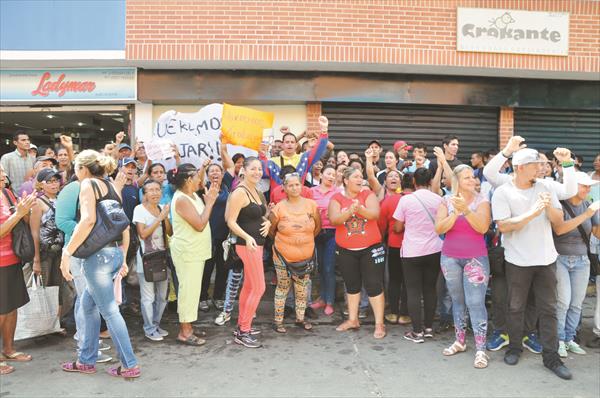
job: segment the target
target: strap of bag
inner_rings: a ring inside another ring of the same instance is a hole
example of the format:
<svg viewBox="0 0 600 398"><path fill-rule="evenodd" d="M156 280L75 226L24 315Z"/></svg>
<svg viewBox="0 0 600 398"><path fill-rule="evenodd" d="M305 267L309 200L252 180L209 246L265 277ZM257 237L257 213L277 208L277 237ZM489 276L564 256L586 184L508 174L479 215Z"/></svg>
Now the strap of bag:
<svg viewBox="0 0 600 398"><path fill-rule="evenodd" d="M13 215L16 212L15 203L12 198L12 194L5 188L3 188L2 191L5 196L7 199L10 205L10 209L9 209Z"/></svg>
<svg viewBox="0 0 600 398"><path fill-rule="evenodd" d="M54 203L51 202L45 199L43 198L45 197L40 197L37 199L39 199L43 202L49 207L53 209L51 210L55 210L55 208Z"/></svg>
<svg viewBox="0 0 600 398"><path fill-rule="evenodd" d="M168 248L168 243L166 233L167 235L166 224L165 220L162 220L161 222L161 226L163 234L164 250L167 250ZM144 254L142 251L141 246L141 242L138 248L141 258ZM162 208L159 204L158 207L161 212L162 210Z"/></svg>
<svg viewBox="0 0 600 398"><path fill-rule="evenodd" d="M435 220L425 205L419 198L416 194L416 192L411 196L415 197L422 206L426 212L431 221L434 225L435 227Z"/></svg>
<svg viewBox="0 0 600 398"><path fill-rule="evenodd" d="M587 247L589 248L590 244L590 239L587 235L582 225L580 223L577 227L577 228ZM560 203L570 216L571 218L575 218L576 216L574 213L573 209L569 206L567 202L561 199Z"/></svg>

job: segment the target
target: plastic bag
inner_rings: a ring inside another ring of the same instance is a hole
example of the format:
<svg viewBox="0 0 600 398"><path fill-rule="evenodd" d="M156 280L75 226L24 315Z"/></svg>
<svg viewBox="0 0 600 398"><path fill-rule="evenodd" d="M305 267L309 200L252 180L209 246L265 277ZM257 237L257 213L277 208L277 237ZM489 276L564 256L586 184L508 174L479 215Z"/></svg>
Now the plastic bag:
<svg viewBox="0 0 600 398"><path fill-rule="evenodd" d="M17 314L17 322L14 340L16 341L45 335L55 333L61 331L59 316L59 286L45 287L41 278L32 273L27 285L27 289L30 299L29 303L19 308Z"/></svg>

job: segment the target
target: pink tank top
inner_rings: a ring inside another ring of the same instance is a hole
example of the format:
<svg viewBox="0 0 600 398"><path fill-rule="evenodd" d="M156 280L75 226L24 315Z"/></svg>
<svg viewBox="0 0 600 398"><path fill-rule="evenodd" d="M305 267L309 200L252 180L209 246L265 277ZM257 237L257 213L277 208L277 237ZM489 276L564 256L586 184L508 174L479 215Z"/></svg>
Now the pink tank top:
<svg viewBox="0 0 600 398"><path fill-rule="evenodd" d="M487 256L487 250L484 235L474 230L462 214L457 219L454 225L446 234L442 249L442 255L457 258L471 258ZM481 202L488 200L482 195L478 195L469 206L471 211L475 211ZM449 211L453 208L447 196L445 201Z"/></svg>

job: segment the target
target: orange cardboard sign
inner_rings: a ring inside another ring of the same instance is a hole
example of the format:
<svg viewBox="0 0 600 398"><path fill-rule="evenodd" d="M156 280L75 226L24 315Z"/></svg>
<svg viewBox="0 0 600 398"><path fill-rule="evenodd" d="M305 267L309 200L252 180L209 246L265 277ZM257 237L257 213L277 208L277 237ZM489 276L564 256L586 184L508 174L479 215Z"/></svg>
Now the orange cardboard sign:
<svg viewBox="0 0 600 398"><path fill-rule="evenodd" d="M270 112L265 112L245 107L223 104L221 131L223 144L227 144L238 145L255 150L259 149L263 136L263 130L267 128L272 128L274 118L274 114Z"/></svg>

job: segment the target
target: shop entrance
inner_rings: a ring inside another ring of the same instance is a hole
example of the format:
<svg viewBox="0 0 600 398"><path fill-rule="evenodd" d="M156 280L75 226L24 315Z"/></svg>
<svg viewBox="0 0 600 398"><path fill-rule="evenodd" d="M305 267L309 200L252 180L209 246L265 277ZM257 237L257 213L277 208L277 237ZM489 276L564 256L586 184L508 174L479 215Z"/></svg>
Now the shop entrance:
<svg viewBox="0 0 600 398"><path fill-rule="evenodd" d="M12 137L17 130L24 130L29 136L33 144L55 147L59 142L60 135L65 134L72 137L75 151L86 149L102 149L106 143L114 140L115 135L120 131L130 132L132 116L130 106L110 106L64 106L22 107L0 107L0 137L1 141L0 154L4 154L13 150ZM125 141L130 142L129 135Z"/></svg>

